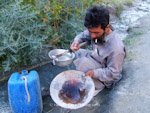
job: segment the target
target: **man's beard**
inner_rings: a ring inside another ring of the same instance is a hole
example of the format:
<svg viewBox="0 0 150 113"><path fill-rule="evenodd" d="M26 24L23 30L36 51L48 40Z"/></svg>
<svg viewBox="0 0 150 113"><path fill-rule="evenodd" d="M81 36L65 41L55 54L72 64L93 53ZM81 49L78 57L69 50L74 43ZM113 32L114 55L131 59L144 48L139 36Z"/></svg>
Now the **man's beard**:
<svg viewBox="0 0 150 113"><path fill-rule="evenodd" d="M105 30L103 34L103 35L99 37L93 38L92 39L95 44L101 44L105 43Z"/></svg>

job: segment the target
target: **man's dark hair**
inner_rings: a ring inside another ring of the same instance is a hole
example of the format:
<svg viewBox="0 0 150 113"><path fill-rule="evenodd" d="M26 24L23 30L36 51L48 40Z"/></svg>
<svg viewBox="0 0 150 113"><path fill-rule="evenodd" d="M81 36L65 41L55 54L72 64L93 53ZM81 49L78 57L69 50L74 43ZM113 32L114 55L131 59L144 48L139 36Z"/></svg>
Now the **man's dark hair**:
<svg viewBox="0 0 150 113"><path fill-rule="evenodd" d="M106 27L109 23L109 12L105 7L100 5L95 5L97 6L94 6L88 9L86 13L84 23L85 27L90 28L101 26L103 30L104 28L104 31Z"/></svg>

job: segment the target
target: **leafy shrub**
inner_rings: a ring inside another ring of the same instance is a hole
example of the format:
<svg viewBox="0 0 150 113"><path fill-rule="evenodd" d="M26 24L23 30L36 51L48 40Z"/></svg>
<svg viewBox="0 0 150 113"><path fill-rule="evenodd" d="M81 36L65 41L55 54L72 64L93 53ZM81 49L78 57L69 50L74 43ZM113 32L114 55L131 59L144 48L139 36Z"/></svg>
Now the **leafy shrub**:
<svg viewBox="0 0 150 113"><path fill-rule="evenodd" d="M30 64L37 62L38 57L40 48L43 46L42 42L45 42L45 39L47 39L45 27L45 25L38 17L38 12L34 10L32 6L28 4L29 5L20 5L21 2L15 2L13 3L5 5L5 7L1 8L0 13L0 59L0 70L8 71L9 70L13 68L11 67L15 68L15 66Z"/></svg>
<svg viewBox="0 0 150 113"><path fill-rule="evenodd" d="M40 0L37 0L35 3L35 10L37 10L38 11L40 16L42 17L44 22L46 23L47 27L50 26L52 27L51 31L48 36L49 38L49 42L51 45L55 45L58 47L64 48L68 47L77 33L78 33L84 30L85 28L83 25L84 16L86 9L92 6L97 4L101 4L102 2L102 0L97 1L97 0L58 0L52 0L54 1L49 0L44 2ZM103 2L104 3L105 3L104 1Z"/></svg>
<svg viewBox="0 0 150 113"><path fill-rule="evenodd" d="M92 6L97 4L101 4L106 6L109 4L113 4L117 11L118 16L123 8L122 2L119 0L91 0L45 0L47 1L39 0L23 0L19 2L13 2L17 0L8 0L10 1L1 0L0 3L0 39L1 37L0 44L0 69L5 71L9 70L13 67L14 68L17 66L31 64L37 62L39 56L40 50L45 42L54 47L61 48L68 48L71 43L76 35L85 29L83 24L84 16L86 9Z"/></svg>
<svg viewBox="0 0 150 113"><path fill-rule="evenodd" d="M83 25L80 24L83 24L84 16L86 9L92 6L99 4L106 6L109 4L112 4L116 9L116 14L118 17L123 9L123 6L122 1L118 0L95 0L49 0L45 1L37 0L23 0L23 3L27 4L31 4L33 5L35 10L39 12L39 16L41 16L41 17L46 24L47 28L50 26L50 32L46 35L48 35L48 40L50 44L56 47L63 48L65 48L69 46L76 34L84 30L85 29Z"/></svg>
<svg viewBox="0 0 150 113"><path fill-rule="evenodd" d="M111 4L116 8L116 14L119 18L119 16L121 12L124 8L123 4L121 0L111 0L110 3Z"/></svg>
<svg viewBox="0 0 150 113"><path fill-rule="evenodd" d="M131 0L124 0L125 4L129 5L129 6L133 5L133 1Z"/></svg>

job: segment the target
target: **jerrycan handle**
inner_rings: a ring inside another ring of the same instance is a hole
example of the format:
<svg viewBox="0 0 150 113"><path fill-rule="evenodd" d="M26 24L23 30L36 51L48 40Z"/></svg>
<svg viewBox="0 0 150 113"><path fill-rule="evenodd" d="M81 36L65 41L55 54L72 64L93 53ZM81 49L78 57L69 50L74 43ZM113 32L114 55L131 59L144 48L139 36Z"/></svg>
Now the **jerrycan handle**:
<svg viewBox="0 0 150 113"><path fill-rule="evenodd" d="M26 75L28 75L28 71L27 70L23 70L21 73L22 77L20 78L23 80L25 80L25 89L27 94L28 100L29 103L31 99L30 100L30 96L27 84L27 79Z"/></svg>

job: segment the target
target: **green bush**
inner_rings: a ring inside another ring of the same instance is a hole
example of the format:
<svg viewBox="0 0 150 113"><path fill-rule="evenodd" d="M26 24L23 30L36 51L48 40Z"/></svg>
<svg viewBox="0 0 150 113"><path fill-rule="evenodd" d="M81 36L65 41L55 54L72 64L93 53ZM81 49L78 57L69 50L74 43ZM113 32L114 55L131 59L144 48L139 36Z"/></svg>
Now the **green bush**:
<svg viewBox="0 0 150 113"><path fill-rule="evenodd" d="M129 6L133 5L133 1L131 0L124 0L125 4L129 5Z"/></svg>
<svg viewBox="0 0 150 113"><path fill-rule="evenodd" d="M97 4L101 4L102 2L102 0L97 1L97 0L58 0L52 0L54 1L48 0L44 2L40 0L36 0L35 5L34 4L35 10L36 10L40 13L39 14L48 27L49 25L52 28L48 35L49 39L49 43L54 46L61 47L59 48L64 48L69 47L69 46L76 34L84 30L85 28L83 25L84 16L86 9L92 6Z"/></svg>
<svg viewBox="0 0 150 113"><path fill-rule="evenodd" d="M39 0L23 0L17 3L16 0L11 0L7 1L3 0L0 0L0 39L1 37L0 44L0 70L7 71L18 66L27 65L35 63L40 59L39 54L42 47L45 42L54 47L59 48L68 48L76 35L85 29L86 29L83 24L85 12L87 8L97 4L101 4L106 6L109 4L113 4L117 11L117 15L119 15L123 8L122 2L119 0L91 0L45 0L47 1Z"/></svg>
<svg viewBox="0 0 150 113"><path fill-rule="evenodd" d="M111 4L115 7L116 11L116 15L119 17L120 14L123 9L124 9L123 4L121 0L111 0L110 3Z"/></svg>
<svg viewBox="0 0 150 113"><path fill-rule="evenodd" d="M70 18L69 20L62 24L61 25L59 29L59 33L61 34L60 37L61 35L60 40L61 43L60 44L62 48L69 48L69 47L73 41L74 37L82 31L86 30L85 29L83 22L82 16L78 18L81 18L77 20L76 18L75 20L75 17Z"/></svg>
<svg viewBox="0 0 150 113"><path fill-rule="evenodd" d="M48 38L46 35L47 32L45 28L45 24L38 18L38 12L34 10L32 6L28 4L29 5L20 5L21 2L16 2L9 4L5 4L5 7L1 8L0 13L0 60L0 70L3 71L7 71L17 66L31 64L37 62L38 57L40 48L42 48L43 42Z"/></svg>
<svg viewBox="0 0 150 113"><path fill-rule="evenodd" d="M23 0L23 4L31 4L34 6L34 10L38 11L39 15L43 20L46 23L47 29L50 25L50 32L46 35L48 35L48 42L53 46L61 48L65 48L69 46L76 34L84 30L85 29L83 25L80 24L83 24L84 16L86 9L92 6L99 4L106 6L109 4L112 4L116 9L116 14L118 17L123 9L123 6L122 1L118 0L76 0L48 0L44 1L38 0Z"/></svg>

